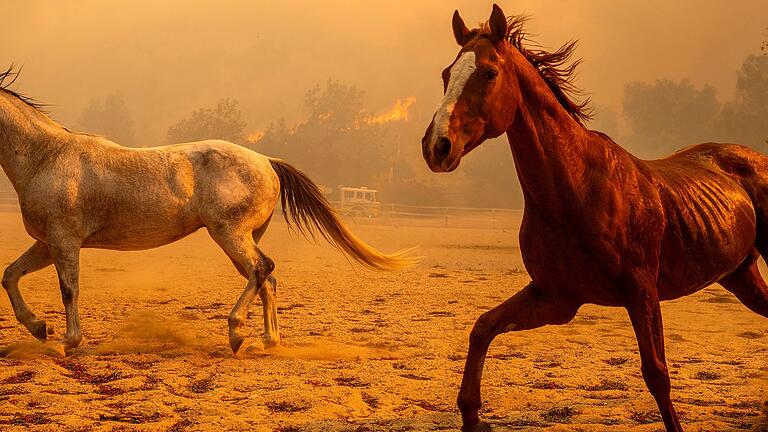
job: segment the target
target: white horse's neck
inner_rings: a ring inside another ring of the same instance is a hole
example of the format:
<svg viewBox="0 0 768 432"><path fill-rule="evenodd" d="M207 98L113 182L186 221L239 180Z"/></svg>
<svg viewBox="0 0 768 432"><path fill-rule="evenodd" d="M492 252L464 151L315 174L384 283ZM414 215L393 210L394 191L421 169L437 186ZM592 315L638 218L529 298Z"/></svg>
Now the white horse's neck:
<svg viewBox="0 0 768 432"><path fill-rule="evenodd" d="M0 90L0 165L19 194L29 178L38 171L42 163L53 153L60 151L61 147L65 146L69 132L42 113L7 91Z"/></svg>

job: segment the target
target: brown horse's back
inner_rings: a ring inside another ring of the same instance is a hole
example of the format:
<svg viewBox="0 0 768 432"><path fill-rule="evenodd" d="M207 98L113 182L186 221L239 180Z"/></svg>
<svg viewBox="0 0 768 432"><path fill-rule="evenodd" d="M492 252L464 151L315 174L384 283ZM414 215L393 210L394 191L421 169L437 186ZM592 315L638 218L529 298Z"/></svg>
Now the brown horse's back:
<svg viewBox="0 0 768 432"><path fill-rule="evenodd" d="M768 184L767 177L768 157L741 146L714 144L703 144L685 149L666 159L646 162L655 175L667 223L662 245L659 273L660 296L664 299L676 298L696 291L732 273L762 238L764 245L768 226ZM759 251L768 251L758 246Z"/></svg>

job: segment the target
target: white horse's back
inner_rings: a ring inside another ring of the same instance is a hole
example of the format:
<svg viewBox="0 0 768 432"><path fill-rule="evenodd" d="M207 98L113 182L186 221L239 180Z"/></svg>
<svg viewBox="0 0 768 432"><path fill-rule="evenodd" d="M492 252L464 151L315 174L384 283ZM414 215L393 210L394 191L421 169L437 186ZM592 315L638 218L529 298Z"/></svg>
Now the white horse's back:
<svg viewBox="0 0 768 432"><path fill-rule="evenodd" d="M81 136L81 144L62 154L56 162L56 177L42 173L31 181L29 198L22 203L22 210L31 234L39 240L45 241L45 221L68 214L80 214L78 230L83 231L83 246L125 250L140 250L159 246L175 241L202 227L225 223L249 224L257 227L264 223L274 209L278 196L279 184L267 157L231 143L215 140L148 148L125 148L99 137ZM61 205L51 206L52 201Z"/></svg>

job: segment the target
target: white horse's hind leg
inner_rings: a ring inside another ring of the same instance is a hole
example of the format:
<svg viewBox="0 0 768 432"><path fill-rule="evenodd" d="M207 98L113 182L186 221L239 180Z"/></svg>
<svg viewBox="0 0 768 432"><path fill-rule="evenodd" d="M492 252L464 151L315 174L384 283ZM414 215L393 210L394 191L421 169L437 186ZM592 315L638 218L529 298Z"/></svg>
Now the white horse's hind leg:
<svg viewBox="0 0 768 432"><path fill-rule="evenodd" d="M266 296L262 295L262 300L267 299L266 303L272 311L268 313L265 305L265 346L274 345L280 340L276 332L277 325L276 316L276 307L274 301L274 286L268 282L268 278L274 268L273 262L256 248L256 242L250 232L246 235L238 235L233 232L209 230L210 235L219 244L235 265L239 272L249 280L246 287L229 315L229 341L233 352L237 353L245 340L246 336L244 331L248 310L256 295L262 293L265 289L270 291Z"/></svg>
<svg viewBox="0 0 768 432"><path fill-rule="evenodd" d="M244 330L248 311L257 293L257 290L255 278L250 278L243 292L230 313L228 318L229 332L229 340L232 351L236 354L242 345L246 338Z"/></svg>
<svg viewBox="0 0 768 432"><path fill-rule="evenodd" d="M274 267L272 261L257 249L256 250L260 258L253 275L249 279L246 287L229 315L229 334L230 342L233 352L237 353L246 338L243 331L249 308L257 293L262 301L264 331L263 342L265 347L273 347L279 344L280 340L276 301L276 291L277 283L274 277L269 275ZM261 284L257 285L263 274L268 274Z"/></svg>
<svg viewBox="0 0 768 432"><path fill-rule="evenodd" d="M49 245L50 250L58 275L63 305L64 303L66 318L66 331L64 339L62 340L65 350L76 348L80 344L82 337L79 320L78 304L79 290L79 260L80 246L74 242L66 242L61 245Z"/></svg>
<svg viewBox="0 0 768 432"><path fill-rule="evenodd" d="M19 290L18 283L21 277L28 274L42 269L52 264L53 262L47 245L38 241L4 271L2 281L2 285L6 290L18 321L24 325L34 336L40 340L46 340L47 332L45 321L37 319L24 300Z"/></svg>
<svg viewBox="0 0 768 432"><path fill-rule="evenodd" d="M263 284L259 293L262 302L264 321L264 343L265 347L272 347L278 345L280 340L276 300L277 286L276 280L272 274L275 266L273 261L257 248L260 259L267 271L267 277ZM253 238L256 245L265 232L268 226L272 216L270 215L269 219L257 230L253 232Z"/></svg>
<svg viewBox="0 0 768 432"><path fill-rule="evenodd" d="M273 347L279 344L280 340L276 302L275 298L277 285L275 278L270 275L265 281L259 293L262 302L264 319L264 343L265 347Z"/></svg>

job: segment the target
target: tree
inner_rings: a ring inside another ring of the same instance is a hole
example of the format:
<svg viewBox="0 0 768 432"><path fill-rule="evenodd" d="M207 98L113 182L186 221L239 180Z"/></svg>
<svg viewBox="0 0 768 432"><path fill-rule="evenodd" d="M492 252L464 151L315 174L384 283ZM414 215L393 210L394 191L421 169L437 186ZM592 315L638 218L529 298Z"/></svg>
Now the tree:
<svg viewBox="0 0 768 432"><path fill-rule="evenodd" d="M763 41L761 48L761 52L762 52L764 56L768 55L768 39L767 39ZM768 137L767 136L764 143L767 147L768 145ZM768 31L768 28L766 28L766 31Z"/></svg>
<svg viewBox="0 0 768 432"><path fill-rule="evenodd" d="M124 145L135 145L135 138L133 128L133 122L128 108L123 96L124 95L118 94L109 95L102 99L95 99L83 110L77 123L78 128L86 132L102 135L114 141Z"/></svg>
<svg viewBox="0 0 768 432"><path fill-rule="evenodd" d="M242 114L238 106L238 100L227 98L222 100L214 108L200 108L193 110L188 118L181 120L169 128L167 135L167 142L174 143L196 141L210 139L221 139L235 143L242 144L246 142L244 131L246 123L242 118Z"/></svg>
<svg viewBox="0 0 768 432"><path fill-rule="evenodd" d="M388 173L393 163L393 153L384 147L391 129L387 126L366 121L362 99L364 93L355 87L330 79L323 87L315 86L306 93L304 103L308 116L307 120L289 128L283 119L271 123L261 137L250 144L257 151L289 160L320 182L330 186L344 185L355 186L364 185L377 186Z"/></svg>
<svg viewBox="0 0 768 432"><path fill-rule="evenodd" d="M737 74L736 96L734 100L726 103L716 121L717 139L741 143L762 151L768 150L766 139L768 135L768 56L762 55L750 55L745 60Z"/></svg>
<svg viewBox="0 0 768 432"><path fill-rule="evenodd" d="M749 108L764 110L768 108L768 57L754 55L750 55L745 60L737 74L737 100L741 101Z"/></svg>
<svg viewBox="0 0 768 432"><path fill-rule="evenodd" d="M324 88L317 85L311 89L305 94L304 105L309 115L309 123L321 123L332 129L344 129L353 126L363 109L363 100L364 92L359 90L354 86L346 85L329 78Z"/></svg>
<svg viewBox="0 0 768 432"><path fill-rule="evenodd" d="M698 89L688 80L675 81L663 79L651 84L640 82L630 82L625 85L623 104L623 111L631 129L631 134L628 138L629 146L640 153L649 156L662 156L684 146L711 139L712 123L720 108L713 86L705 85L702 89Z"/></svg>

